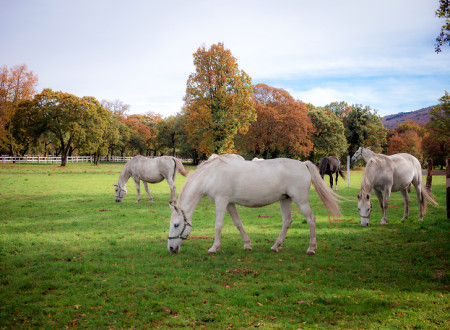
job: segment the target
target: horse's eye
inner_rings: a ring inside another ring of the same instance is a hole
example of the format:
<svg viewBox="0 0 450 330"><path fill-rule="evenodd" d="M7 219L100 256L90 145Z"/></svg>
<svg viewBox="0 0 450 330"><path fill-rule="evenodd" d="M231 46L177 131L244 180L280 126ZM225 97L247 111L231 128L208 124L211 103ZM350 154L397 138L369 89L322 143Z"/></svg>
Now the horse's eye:
<svg viewBox="0 0 450 330"><path fill-rule="evenodd" d="M176 228L180 227L179 226L178 222L177 224L174 224L175 229Z"/></svg>

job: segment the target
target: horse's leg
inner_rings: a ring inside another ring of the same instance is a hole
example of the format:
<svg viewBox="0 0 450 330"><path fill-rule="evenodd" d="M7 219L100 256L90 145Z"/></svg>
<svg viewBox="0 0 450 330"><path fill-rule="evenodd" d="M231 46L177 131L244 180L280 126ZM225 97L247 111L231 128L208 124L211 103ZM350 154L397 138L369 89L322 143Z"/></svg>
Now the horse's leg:
<svg viewBox="0 0 450 330"><path fill-rule="evenodd" d="M337 183L338 185L339 170L336 172L335 184L335 188L336 192L338 190L338 186Z"/></svg>
<svg viewBox="0 0 450 330"><path fill-rule="evenodd" d="M333 175L330 171L329 175L330 179L330 186L332 190L334 190L333 187Z"/></svg>
<svg viewBox="0 0 450 330"><path fill-rule="evenodd" d="M295 203L299 206L300 210L305 217L309 227L310 231L310 242L309 247L307 250L307 255L314 255L315 253L315 249L317 246L316 236L315 229L316 218L311 209L308 200L303 200L305 201L295 201Z"/></svg>
<svg viewBox="0 0 450 330"><path fill-rule="evenodd" d="M172 178L172 177L167 176L166 180L170 187L171 194L170 203L175 203L176 201L176 187L174 182Z"/></svg>
<svg viewBox="0 0 450 330"><path fill-rule="evenodd" d="M153 203L153 198L150 193L148 186L148 183L146 181L142 181L146 192L148 195L150 202Z"/></svg>
<svg viewBox="0 0 450 330"><path fill-rule="evenodd" d="M424 203L422 193L422 184L419 182L413 182L416 191L417 199L419 206L419 217L418 221L423 221L424 211ZM411 188L411 183L409 186L409 191Z"/></svg>
<svg viewBox="0 0 450 330"><path fill-rule="evenodd" d="M400 191L402 195L404 203L404 214L402 219L400 220L404 220L409 218L409 197L408 190L406 187L404 190Z"/></svg>
<svg viewBox="0 0 450 330"><path fill-rule="evenodd" d="M210 249L209 248L208 253L216 253L219 248L220 248L221 242L221 231L223 227L223 222L228 202L227 200L216 198L215 202L216 210L215 236L214 242Z"/></svg>
<svg viewBox="0 0 450 330"><path fill-rule="evenodd" d="M137 199L135 203L139 203L141 199L140 196L140 180L137 178L133 178L135 182L136 186L137 194Z"/></svg>
<svg viewBox="0 0 450 330"><path fill-rule="evenodd" d="M231 217L235 225L239 231L241 235L244 242L244 250L252 250L250 243L251 242L249 237L245 231L243 225L242 221L240 218L237 210L235 204L228 204L227 209L227 210Z"/></svg>
<svg viewBox="0 0 450 330"><path fill-rule="evenodd" d="M382 208L383 216L380 222L381 225L383 225L387 224L388 220L387 216L387 212L389 201L390 196L391 192L391 187L387 187L389 188L385 188L383 195L383 203Z"/></svg>
<svg viewBox="0 0 450 330"><path fill-rule="evenodd" d="M271 251L278 252L278 248L281 247L284 240L286 236L288 230L292 222L292 218L291 207L292 200L289 198L285 199L280 200L280 207L282 215L282 229L276 241L272 247L271 246Z"/></svg>

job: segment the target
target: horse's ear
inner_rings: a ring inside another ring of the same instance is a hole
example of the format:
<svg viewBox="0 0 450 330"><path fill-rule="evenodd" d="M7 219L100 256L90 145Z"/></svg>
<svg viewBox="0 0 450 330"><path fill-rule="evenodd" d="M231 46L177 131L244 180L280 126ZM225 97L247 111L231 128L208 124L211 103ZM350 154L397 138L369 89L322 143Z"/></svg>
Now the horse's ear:
<svg viewBox="0 0 450 330"><path fill-rule="evenodd" d="M172 203L169 203L169 205L170 209L174 212L179 212L177 207Z"/></svg>
<svg viewBox="0 0 450 330"><path fill-rule="evenodd" d="M119 184L114 184L112 185L117 187L118 185Z"/></svg>

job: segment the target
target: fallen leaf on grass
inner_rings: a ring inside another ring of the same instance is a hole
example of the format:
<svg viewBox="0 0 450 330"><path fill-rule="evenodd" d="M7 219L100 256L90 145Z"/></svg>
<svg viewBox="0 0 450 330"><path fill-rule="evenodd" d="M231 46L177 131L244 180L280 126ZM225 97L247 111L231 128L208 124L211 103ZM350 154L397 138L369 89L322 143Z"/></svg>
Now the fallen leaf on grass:
<svg viewBox="0 0 450 330"><path fill-rule="evenodd" d="M239 268L235 269L227 270L228 273L233 274L237 274L241 273L245 275L250 274L257 274L257 271L252 270L248 269L242 269Z"/></svg>
<svg viewBox="0 0 450 330"><path fill-rule="evenodd" d="M162 307L161 310L170 314L172 313L172 310L171 309L166 307Z"/></svg>
<svg viewBox="0 0 450 330"><path fill-rule="evenodd" d="M270 218L270 216L268 216L258 215L258 218Z"/></svg>

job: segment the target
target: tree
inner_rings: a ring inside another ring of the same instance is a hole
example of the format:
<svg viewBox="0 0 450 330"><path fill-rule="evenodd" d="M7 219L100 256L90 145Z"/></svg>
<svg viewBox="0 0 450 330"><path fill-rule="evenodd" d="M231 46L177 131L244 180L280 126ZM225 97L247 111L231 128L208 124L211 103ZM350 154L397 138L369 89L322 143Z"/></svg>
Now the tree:
<svg viewBox="0 0 450 330"><path fill-rule="evenodd" d="M348 147L343 123L333 111L324 109L318 108L307 112L315 128L313 150L310 157L313 161L318 162L325 156L334 155L339 158L346 153Z"/></svg>
<svg viewBox="0 0 450 330"><path fill-rule="evenodd" d="M307 113L307 107L303 102L297 101L285 90L275 88L262 84L258 84L254 89L254 98L257 115L257 120L250 127L248 131L241 140L246 150L250 151L254 156L261 156L265 158L272 158L282 156L298 158L304 158L311 152L313 145L313 138L314 128Z"/></svg>
<svg viewBox="0 0 450 330"><path fill-rule="evenodd" d="M345 117L343 121L345 129L346 140L349 145L348 152L350 155L355 153L359 146L371 147L374 152L381 152L383 147L386 143L387 130L382 123L381 118L368 106L364 107L361 105L353 105L351 109Z"/></svg>
<svg viewBox="0 0 450 330"><path fill-rule="evenodd" d="M223 43L213 44L208 51L204 46L200 47L194 55L195 72L191 74L188 78L183 110L192 145L199 151L208 155L214 153L224 153L232 151L234 147L233 138L237 133L245 133L249 126L256 118L252 98L252 88L251 79L243 70L239 70L236 58L232 56L231 51L224 48Z"/></svg>
<svg viewBox="0 0 450 330"><path fill-rule="evenodd" d="M423 148L425 157L433 159L433 164L444 166L446 158L450 157L450 95L446 90L445 93L440 99L440 104L432 109L430 112L431 116L430 121L427 125L428 132L423 141Z"/></svg>
<svg viewBox="0 0 450 330"><path fill-rule="evenodd" d="M107 155L109 148L117 142L119 138L119 131L117 118L112 111L105 109L94 97L83 97L81 101L84 101L88 108L86 112L85 120L86 134L79 134L78 138L75 140L74 145L85 152L94 155L94 164L98 165L101 156Z"/></svg>
<svg viewBox="0 0 450 330"><path fill-rule="evenodd" d="M36 92L36 87L38 79L32 71L28 71L28 67L24 64L22 65L17 65L9 69L4 65L0 70L0 149L7 150L13 155L15 154L16 150L15 142L12 133L12 128L10 124L11 120L14 115L16 108L21 101L31 100Z"/></svg>
<svg viewBox="0 0 450 330"><path fill-rule="evenodd" d="M438 133L441 138L444 139L449 136L450 132L450 94L445 90L445 94L439 99L441 103L435 107L431 109L430 113L431 115L429 126Z"/></svg>
<svg viewBox="0 0 450 330"><path fill-rule="evenodd" d="M44 89L40 94L36 95L34 99L33 114L36 118L41 133L47 132L52 138L58 142L61 153L61 166L66 166L69 153L78 147L91 150L101 138L102 130L101 120L98 113L100 104L94 98L88 97L80 98L72 94L60 92L55 92L50 89Z"/></svg>
<svg viewBox="0 0 450 330"><path fill-rule="evenodd" d="M387 154L390 155L398 153L408 153L416 157L420 162L423 160L422 145L422 139L419 135L415 129L411 129L399 133L395 131L394 135L389 138L388 143Z"/></svg>
<svg viewBox="0 0 450 330"><path fill-rule="evenodd" d="M329 110L333 112L336 116L342 120L347 114L351 109L351 108L346 102L342 101L340 102L333 102L323 107L325 110Z"/></svg>
<svg viewBox="0 0 450 330"><path fill-rule="evenodd" d="M172 155L172 156L176 156L177 152L180 148L186 134L185 128L184 127L185 123L181 114L177 114L176 116L171 116L164 120L162 120L158 123L157 132L158 130L157 137L158 145L161 150L164 150L164 153L168 153Z"/></svg>
<svg viewBox="0 0 450 330"><path fill-rule="evenodd" d="M440 0L439 3L440 3L439 7L436 11L435 13L437 17L441 18L445 18L445 22L442 27L439 36L436 38L435 51L437 53L441 52L441 46L445 44L450 42L450 5L449 7L450 1L448 0Z"/></svg>

